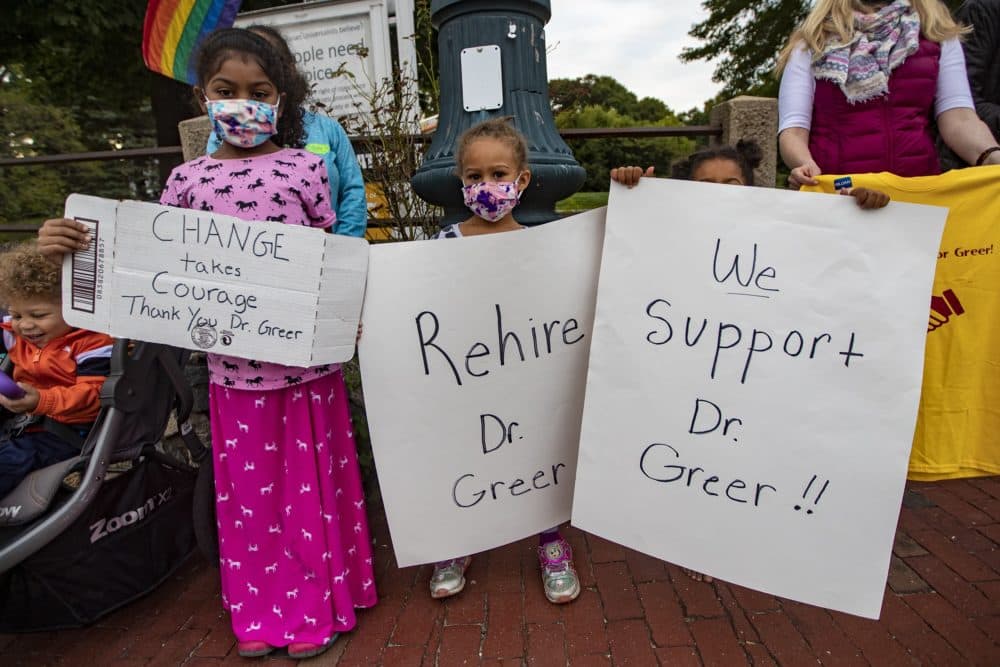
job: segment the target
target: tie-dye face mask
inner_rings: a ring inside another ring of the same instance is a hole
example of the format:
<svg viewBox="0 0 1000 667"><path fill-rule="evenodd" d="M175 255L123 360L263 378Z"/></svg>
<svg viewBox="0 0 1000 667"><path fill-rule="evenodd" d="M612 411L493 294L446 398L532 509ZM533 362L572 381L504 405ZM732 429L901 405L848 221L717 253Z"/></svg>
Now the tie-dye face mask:
<svg viewBox="0 0 1000 667"><path fill-rule="evenodd" d="M517 186L518 175L514 181L483 181L463 186L464 203L476 216L491 222L495 222L505 217L519 203L520 193Z"/></svg>
<svg viewBox="0 0 1000 667"><path fill-rule="evenodd" d="M207 110L215 132L219 139L239 148L251 148L261 145L277 132L277 116L278 104L272 104L257 100L234 99L210 100L206 102Z"/></svg>

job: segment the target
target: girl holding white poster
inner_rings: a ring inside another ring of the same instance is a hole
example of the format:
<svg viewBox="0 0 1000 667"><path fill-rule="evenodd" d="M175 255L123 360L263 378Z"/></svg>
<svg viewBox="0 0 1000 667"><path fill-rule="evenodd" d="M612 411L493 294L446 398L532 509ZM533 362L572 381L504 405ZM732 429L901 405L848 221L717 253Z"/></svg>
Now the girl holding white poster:
<svg viewBox="0 0 1000 667"><path fill-rule="evenodd" d="M355 609L376 604L373 561L361 479L343 379L337 365L300 368L209 353L210 401L223 606L229 610L239 654L246 657L263 656L282 646L293 659L315 656L328 648L339 634L356 625ZM280 229L281 223L328 229L334 222L323 158L299 148L303 139L302 115L282 112L302 105L288 67L265 39L247 30L227 29L211 34L200 49L195 93L222 141L218 150L173 169L160 204L196 210L181 229L165 232L177 237L206 235L199 222L216 214L232 215ZM40 232L40 243L52 255L75 249L86 240L76 221L48 220ZM273 242L264 250L281 260L280 232L273 231ZM214 326L198 326L200 336L217 336Z"/></svg>
<svg viewBox="0 0 1000 667"><path fill-rule="evenodd" d="M471 127L460 138L455 153L457 173L462 180L465 205L474 213L468 220L445 227L436 238L456 238L526 229L514 219L513 212L530 180L531 175L527 159L527 145L523 136L505 119L492 119ZM550 602L560 604L572 601L579 595L580 587L569 544L560 534L557 526L540 534L538 550L544 593ZM445 598L459 593L465 586L465 572L473 559L469 555L436 563L429 583L432 598Z"/></svg>
<svg viewBox="0 0 1000 667"><path fill-rule="evenodd" d="M672 176L677 179L720 184L754 186L754 171L763 159L759 146L753 141L741 140L734 146L721 146L700 151L673 165ZM864 188L845 188L840 190L841 194L853 196L861 209L875 209L885 207L889 201L888 195L875 190ZM612 180L630 187L635 186L643 176L653 177L653 166L645 169L635 166L623 166L611 169L610 175ZM686 568L681 569L694 580L712 582L714 577Z"/></svg>

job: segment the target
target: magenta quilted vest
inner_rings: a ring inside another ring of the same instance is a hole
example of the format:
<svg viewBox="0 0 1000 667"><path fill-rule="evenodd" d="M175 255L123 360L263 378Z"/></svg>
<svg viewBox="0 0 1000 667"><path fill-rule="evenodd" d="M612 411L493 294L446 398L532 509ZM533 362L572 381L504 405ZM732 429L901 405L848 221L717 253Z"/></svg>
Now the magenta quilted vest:
<svg viewBox="0 0 1000 667"><path fill-rule="evenodd" d="M902 176L921 176L941 173L931 129L941 48L939 44L921 38L920 48L892 72L889 81L889 94L863 103L849 104L840 88L828 81L817 81L816 85L809 145L812 156L825 174L845 174L887 171Z"/></svg>

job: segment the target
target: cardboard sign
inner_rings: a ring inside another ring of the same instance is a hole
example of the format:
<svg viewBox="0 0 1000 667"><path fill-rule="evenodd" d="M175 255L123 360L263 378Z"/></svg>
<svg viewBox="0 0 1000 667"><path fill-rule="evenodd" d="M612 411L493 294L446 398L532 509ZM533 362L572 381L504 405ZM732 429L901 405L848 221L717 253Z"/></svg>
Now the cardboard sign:
<svg viewBox="0 0 1000 667"><path fill-rule="evenodd" d="M552 527L569 518L603 228L603 208L529 230L464 238L388 244L373 247L363 316L364 330L359 350L368 421L378 474L397 560L400 567L457 557L502 545Z"/></svg>
<svg viewBox="0 0 1000 667"><path fill-rule="evenodd" d="M91 230L91 248L66 257L63 266L63 315L68 324L123 337L296 366L344 362L352 357L364 290L369 245L362 239L328 234L321 230L269 222L248 222L228 216L133 201L119 201L74 194L67 199L65 216L85 223Z"/></svg>
<svg viewBox="0 0 1000 667"><path fill-rule="evenodd" d="M904 485L920 390L929 297L946 210L893 202L883 211L860 211L851 198L746 187L645 179L634 190L612 187L592 344L572 522L592 533L714 577L788 598L877 619Z"/></svg>

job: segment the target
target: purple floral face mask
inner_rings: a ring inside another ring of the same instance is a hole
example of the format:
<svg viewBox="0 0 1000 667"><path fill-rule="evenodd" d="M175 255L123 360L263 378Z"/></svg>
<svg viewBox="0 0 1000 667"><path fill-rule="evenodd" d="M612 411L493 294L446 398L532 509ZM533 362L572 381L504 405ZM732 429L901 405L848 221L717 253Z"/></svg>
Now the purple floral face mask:
<svg viewBox="0 0 1000 667"><path fill-rule="evenodd" d="M520 195L517 182L520 174L513 181L483 181L463 186L464 204L477 216L492 223L504 218L519 203Z"/></svg>
<svg viewBox="0 0 1000 667"><path fill-rule="evenodd" d="M278 105L255 100L238 99L206 100L207 110L215 132L219 139L239 148L251 148L261 145L277 132L277 113Z"/></svg>

